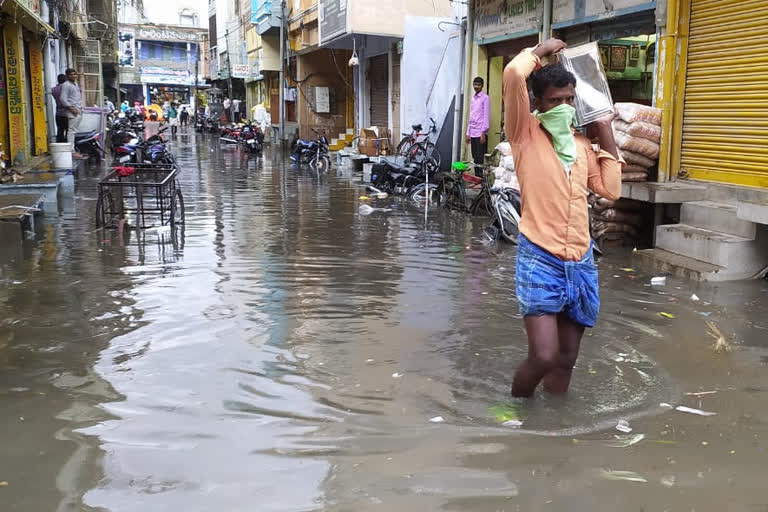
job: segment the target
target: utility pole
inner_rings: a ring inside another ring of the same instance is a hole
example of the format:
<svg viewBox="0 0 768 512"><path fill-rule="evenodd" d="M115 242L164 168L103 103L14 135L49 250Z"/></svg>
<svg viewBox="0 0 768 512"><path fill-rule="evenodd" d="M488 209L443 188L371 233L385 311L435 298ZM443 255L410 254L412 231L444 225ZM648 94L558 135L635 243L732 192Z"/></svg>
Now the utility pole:
<svg viewBox="0 0 768 512"><path fill-rule="evenodd" d="M232 112L233 105L232 98L233 94L232 83L232 71L230 54L229 39L229 30L227 29L225 33L226 46L227 56L228 78L228 95L230 100L230 104L228 117L231 121L233 119Z"/></svg>
<svg viewBox="0 0 768 512"><path fill-rule="evenodd" d="M202 55L200 51L201 45L196 41L196 56L195 65L194 88L194 102L192 102L194 110L191 114L196 115L199 108L198 103L198 86L199 66L199 62Z"/></svg>
<svg viewBox="0 0 768 512"><path fill-rule="evenodd" d="M280 60L279 83L279 134L281 147L283 146L285 138L284 136L285 130L285 98L284 100L285 79L285 0L281 0L280 13Z"/></svg>

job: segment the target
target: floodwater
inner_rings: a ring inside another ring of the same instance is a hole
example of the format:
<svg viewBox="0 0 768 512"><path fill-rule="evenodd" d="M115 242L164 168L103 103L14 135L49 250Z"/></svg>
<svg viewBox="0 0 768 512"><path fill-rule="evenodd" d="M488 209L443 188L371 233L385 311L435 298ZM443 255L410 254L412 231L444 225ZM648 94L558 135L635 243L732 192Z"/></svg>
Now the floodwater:
<svg viewBox="0 0 768 512"><path fill-rule="evenodd" d="M650 276L630 269L629 254L614 253L600 261L603 308L599 325L585 336L570 395L515 403L523 426L503 427L489 409L508 403L510 378L525 354L526 342L514 295L514 247L484 243L484 221L436 210L425 213L404 199L375 200L374 206L393 209L362 217L357 210L365 191L354 172L334 168L327 176L293 169L269 153L263 163L205 137L181 133L173 146L184 170L180 179L186 203L186 228L178 237L157 229L123 238L94 228L96 169L78 175L74 200L63 200L59 216L49 215L32 242L0 251L0 511L53 511L463 511L768 510L765 476L768 427L768 285L763 281L711 286L669 279L664 287L650 287ZM735 347L731 353L715 354L706 321L713 321ZM699 416L662 407L662 402L715 412L715 416ZM629 435L614 429L623 418L633 430Z"/></svg>

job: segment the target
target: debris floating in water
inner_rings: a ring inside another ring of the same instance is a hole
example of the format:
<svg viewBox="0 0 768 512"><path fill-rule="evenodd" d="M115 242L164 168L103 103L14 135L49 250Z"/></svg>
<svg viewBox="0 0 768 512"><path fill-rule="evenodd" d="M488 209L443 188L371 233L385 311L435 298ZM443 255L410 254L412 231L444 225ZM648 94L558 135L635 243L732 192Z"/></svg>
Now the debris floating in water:
<svg viewBox="0 0 768 512"><path fill-rule="evenodd" d="M430 417L429 422L436 423L441 423L445 421L443 417L441 416L437 416L432 418L431 419Z"/></svg>
<svg viewBox="0 0 768 512"><path fill-rule="evenodd" d="M374 208L366 204L361 204L358 210L361 215L369 215L374 212L390 212L393 210L389 208Z"/></svg>
<svg viewBox="0 0 768 512"><path fill-rule="evenodd" d="M512 420L503 421L502 426L508 427L512 427L516 428L522 426L523 422L519 420L515 419L510 419Z"/></svg>
<svg viewBox="0 0 768 512"><path fill-rule="evenodd" d="M692 294L692 296L690 297L693 302L697 302L701 300L700 299L696 294Z"/></svg>
<svg viewBox="0 0 768 512"><path fill-rule="evenodd" d="M396 372L392 374L392 378L398 378L402 377L402 374L401 374L397 372Z"/></svg>
<svg viewBox="0 0 768 512"><path fill-rule="evenodd" d="M660 312L659 315L666 318L670 319L674 319L675 317L675 315L670 313L664 312Z"/></svg>
<svg viewBox="0 0 768 512"><path fill-rule="evenodd" d="M625 448L636 444L640 442L646 438L645 434L635 434L631 435L623 436L616 435L614 440L609 442L608 445L610 447Z"/></svg>
<svg viewBox="0 0 768 512"><path fill-rule="evenodd" d="M712 348L715 353L724 353L732 351L733 347L728 341L719 329L714 322L708 320L707 324L710 330L709 336L715 340Z"/></svg>
<svg viewBox="0 0 768 512"><path fill-rule="evenodd" d="M665 402L661 402L663 403L660 403L660 407L665 408L672 408L674 407L670 404Z"/></svg>
<svg viewBox="0 0 768 512"><path fill-rule="evenodd" d="M619 480L637 482L644 483L648 481L643 477L637 473L632 471L622 471L606 470L602 470L600 474L604 479L609 480Z"/></svg>
<svg viewBox="0 0 768 512"><path fill-rule="evenodd" d="M651 285L654 286L664 286L666 283L666 277L661 276L659 277L653 277L651 280Z"/></svg>
<svg viewBox="0 0 768 512"><path fill-rule="evenodd" d="M615 428L620 431L625 433L629 433L633 430L629 425L629 423L625 420L619 420Z"/></svg>
<svg viewBox="0 0 768 512"><path fill-rule="evenodd" d="M489 415L502 425L507 422L512 421L520 421L519 414L515 406L507 404L499 404L501 405L496 405L489 408Z"/></svg>
<svg viewBox="0 0 768 512"><path fill-rule="evenodd" d="M698 409L691 408L686 406L679 406L675 408L677 411L704 416L713 416L717 414L716 412L705 411Z"/></svg>
<svg viewBox="0 0 768 512"><path fill-rule="evenodd" d="M661 478L660 481L661 484L666 487L672 487L674 486L676 481L676 477L673 475L666 475Z"/></svg>

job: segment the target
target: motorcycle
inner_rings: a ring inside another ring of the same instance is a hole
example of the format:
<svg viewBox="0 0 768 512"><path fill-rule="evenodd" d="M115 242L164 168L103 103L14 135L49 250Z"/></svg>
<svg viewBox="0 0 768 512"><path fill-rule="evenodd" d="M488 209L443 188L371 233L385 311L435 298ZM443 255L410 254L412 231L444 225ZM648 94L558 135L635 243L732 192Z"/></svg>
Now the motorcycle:
<svg viewBox="0 0 768 512"><path fill-rule="evenodd" d="M520 195L519 191L513 188L507 188L503 189L496 187L490 188L491 196L491 201L494 213L494 220L493 224L485 229L485 233L488 238L495 241L501 239L513 244L517 244L519 232L520 213L521 209L520 202Z"/></svg>
<svg viewBox="0 0 768 512"><path fill-rule="evenodd" d="M290 159L299 165L303 165L308 164L310 167L319 172L327 172L331 166L331 162L329 152L329 142L325 135L314 129L311 130L319 136L317 140L309 140L299 139L297 141Z"/></svg>
<svg viewBox="0 0 768 512"><path fill-rule="evenodd" d="M241 141L245 146L247 151L260 156L263 151L263 143L264 137L259 128L248 123L241 129Z"/></svg>
<svg viewBox="0 0 768 512"><path fill-rule="evenodd" d="M97 158L101 158L101 156L105 154L105 152L100 141L101 137L101 133L94 131L90 131L88 132L76 133L74 145L76 152Z"/></svg>

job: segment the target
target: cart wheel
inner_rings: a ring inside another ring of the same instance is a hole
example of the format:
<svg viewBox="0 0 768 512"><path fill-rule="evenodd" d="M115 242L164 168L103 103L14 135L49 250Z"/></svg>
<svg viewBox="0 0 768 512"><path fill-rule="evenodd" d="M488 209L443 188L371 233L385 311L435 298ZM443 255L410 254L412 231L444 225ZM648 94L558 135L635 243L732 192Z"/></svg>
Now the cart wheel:
<svg viewBox="0 0 768 512"><path fill-rule="evenodd" d="M181 190L177 188L172 199L171 204L171 227L180 226L184 224L185 211L184 204L183 196Z"/></svg>
<svg viewBox="0 0 768 512"><path fill-rule="evenodd" d="M106 227L106 218L107 214L111 215L115 215L116 211L115 206L115 202L111 192L105 191L98 196L95 215L97 228ZM107 209L105 211L105 201Z"/></svg>

